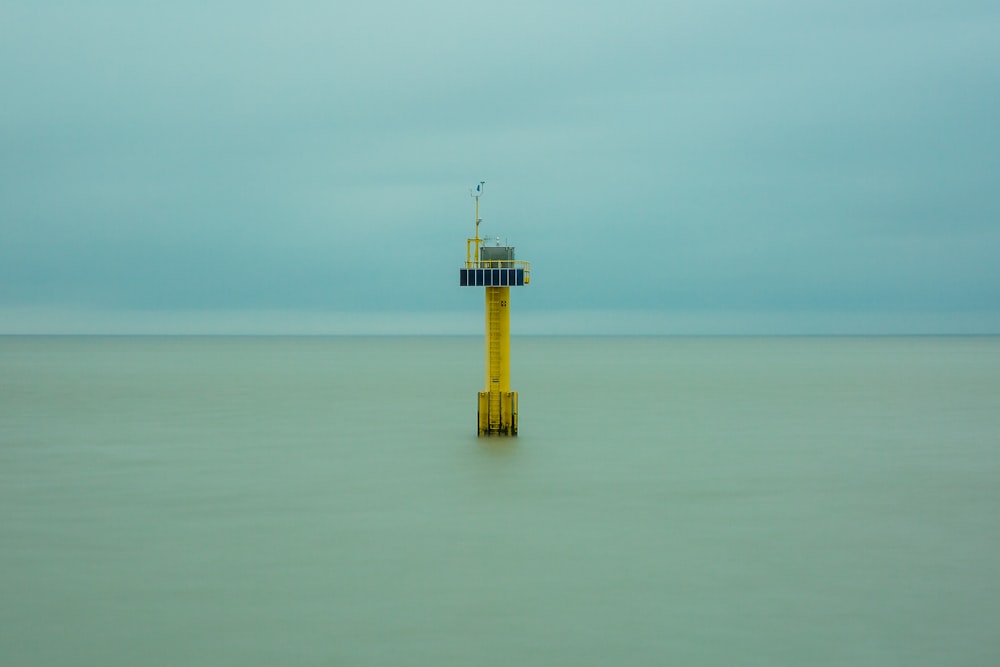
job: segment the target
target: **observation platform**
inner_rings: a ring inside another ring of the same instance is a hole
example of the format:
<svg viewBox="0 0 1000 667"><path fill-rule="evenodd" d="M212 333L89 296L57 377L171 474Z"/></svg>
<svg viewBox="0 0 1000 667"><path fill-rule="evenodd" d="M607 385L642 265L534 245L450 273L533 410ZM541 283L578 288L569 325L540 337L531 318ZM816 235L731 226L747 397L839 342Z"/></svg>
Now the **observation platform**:
<svg viewBox="0 0 1000 667"><path fill-rule="evenodd" d="M530 262L514 259L514 247L508 246L484 246L479 248L479 259L473 261L471 252L467 252L467 258L464 267L460 269L460 286L481 287L497 287L524 286L530 284ZM470 239L469 242L481 242L481 239Z"/></svg>

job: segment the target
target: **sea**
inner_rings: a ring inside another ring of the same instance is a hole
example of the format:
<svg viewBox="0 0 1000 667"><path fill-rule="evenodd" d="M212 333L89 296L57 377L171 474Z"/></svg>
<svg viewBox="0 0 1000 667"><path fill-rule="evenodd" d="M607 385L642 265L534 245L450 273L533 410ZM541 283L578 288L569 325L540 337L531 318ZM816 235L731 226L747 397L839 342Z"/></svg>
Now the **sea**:
<svg viewBox="0 0 1000 667"><path fill-rule="evenodd" d="M484 345L478 337L7 337L0 338L0 665L204 666L293 665L573 666L590 665L1000 665L1000 337L515 337L512 342L512 388L520 393L518 438L476 437L477 392L484 386Z"/></svg>

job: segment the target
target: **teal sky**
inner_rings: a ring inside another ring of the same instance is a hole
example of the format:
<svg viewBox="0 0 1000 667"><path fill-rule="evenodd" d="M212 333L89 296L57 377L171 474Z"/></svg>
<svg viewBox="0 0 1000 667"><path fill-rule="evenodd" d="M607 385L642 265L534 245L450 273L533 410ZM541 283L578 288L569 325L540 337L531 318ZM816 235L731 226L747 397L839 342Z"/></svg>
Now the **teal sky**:
<svg viewBox="0 0 1000 667"><path fill-rule="evenodd" d="M509 240L532 265L533 285L514 294L514 333L998 333L1000 328L1000 8L996 2L928 1L508 2L63 2L7 0L0 10L0 332L285 333L473 333L482 330L482 294L456 286L475 212L467 188L484 179L483 231Z"/></svg>

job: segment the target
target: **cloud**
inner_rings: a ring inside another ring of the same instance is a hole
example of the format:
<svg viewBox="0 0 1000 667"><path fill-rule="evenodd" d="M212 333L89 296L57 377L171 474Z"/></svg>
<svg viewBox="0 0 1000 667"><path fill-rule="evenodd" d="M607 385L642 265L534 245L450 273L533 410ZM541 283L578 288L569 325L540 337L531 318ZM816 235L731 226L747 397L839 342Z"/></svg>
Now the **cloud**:
<svg viewBox="0 0 1000 667"><path fill-rule="evenodd" d="M664 314L718 311L718 326L737 326L725 312L840 312L939 313L944 329L969 325L954 313L1000 311L996 262L1000 139L995 129L999 12L987 3L843 3L824 8L784 2L699 4L522 2L473 7L456 2L276 3L179 3L156 7L108 1L75 5L8 2L0 12L0 75L8 90L0 116L0 307L156 311L450 312L467 306L452 284L474 216L465 189L480 178L490 182L482 204L485 231L511 239L538 277L523 301L527 312L631 310Z"/></svg>

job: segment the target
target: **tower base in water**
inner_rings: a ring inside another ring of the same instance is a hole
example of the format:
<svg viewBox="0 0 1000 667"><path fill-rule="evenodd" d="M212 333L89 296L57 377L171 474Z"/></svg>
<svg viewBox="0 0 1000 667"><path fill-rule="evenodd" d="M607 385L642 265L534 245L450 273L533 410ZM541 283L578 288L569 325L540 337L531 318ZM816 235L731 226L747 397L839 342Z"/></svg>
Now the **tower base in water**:
<svg viewBox="0 0 1000 667"><path fill-rule="evenodd" d="M479 392L478 399L478 436L502 435L509 436L517 435L517 411L518 399L517 392L512 392L490 391L492 392Z"/></svg>

